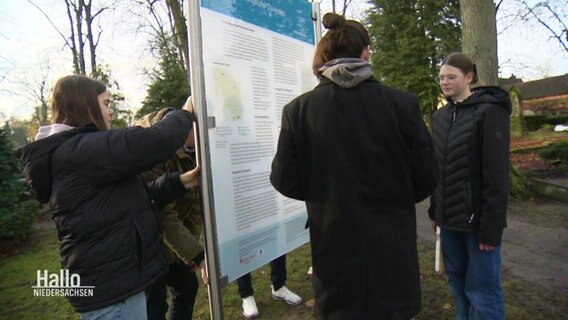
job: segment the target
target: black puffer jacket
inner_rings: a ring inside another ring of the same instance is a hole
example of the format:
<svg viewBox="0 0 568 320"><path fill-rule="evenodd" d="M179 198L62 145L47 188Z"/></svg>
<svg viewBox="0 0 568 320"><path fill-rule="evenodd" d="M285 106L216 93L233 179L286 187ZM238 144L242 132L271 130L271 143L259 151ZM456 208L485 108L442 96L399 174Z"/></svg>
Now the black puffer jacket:
<svg viewBox="0 0 568 320"><path fill-rule="evenodd" d="M80 276L80 286L95 286L93 297L67 297L71 304L77 312L91 311L114 304L142 291L164 272L166 265L157 218L150 202L166 202L185 191L177 173L161 177L147 186L143 183L138 174L171 157L184 142L192 124L190 114L184 111L176 111L174 115L150 128L137 127L118 130L100 131L91 125L66 131L37 141L19 150L19 154L24 167L25 174L37 199L43 202L51 200L52 214L58 233L62 268Z"/></svg>
<svg viewBox="0 0 568 320"><path fill-rule="evenodd" d="M470 97L461 103L454 103L450 98L448 104L433 114L433 138L439 172L439 183L431 200L430 217L441 226L451 230L477 233L479 242L496 246L501 244L502 231L506 226L506 214L509 190L509 118L511 111L511 104L508 94L500 88L492 87L480 87L475 89Z"/></svg>

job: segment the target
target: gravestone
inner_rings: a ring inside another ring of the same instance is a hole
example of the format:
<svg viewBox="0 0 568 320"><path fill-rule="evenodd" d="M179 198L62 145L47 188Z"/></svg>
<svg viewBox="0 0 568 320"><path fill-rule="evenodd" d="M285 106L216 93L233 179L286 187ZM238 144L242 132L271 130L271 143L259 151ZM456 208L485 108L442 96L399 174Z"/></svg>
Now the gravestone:
<svg viewBox="0 0 568 320"><path fill-rule="evenodd" d="M511 101L512 105L512 112L511 116L510 123L511 136L516 137L525 136L526 132L523 119L523 112L522 95L520 91L516 86L512 86L509 91Z"/></svg>

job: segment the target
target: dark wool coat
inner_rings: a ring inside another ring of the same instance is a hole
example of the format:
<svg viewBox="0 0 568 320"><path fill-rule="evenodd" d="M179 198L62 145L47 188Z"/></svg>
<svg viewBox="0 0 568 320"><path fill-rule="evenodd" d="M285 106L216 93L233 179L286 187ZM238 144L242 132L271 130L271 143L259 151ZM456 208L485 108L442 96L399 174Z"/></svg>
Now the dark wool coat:
<svg viewBox="0 0 568 320"><path fill-rule="evenodd" d="M511 104L508 93L498 87L479 87L474 89L472 95L461 103L454 103L450 98L448 104L433 114L433 140L439 172L439 183L431 199L430 218L443 227L451 230L465 232L476 232L479 242L495 246L500 246L503 230L506 226L506 215L509 193L509 119L511 111Z"/></svg>
<svg viewBox="0 0 568 320"><path fill-rule="evenodd" d="M420 284L416 240L415 202L422 200L432 192L435 185L434 162L430 136L423 121L417 99L411 94L384 86L372 77L352 88L343 88L324 77L314 90L295 99L284 108L277 153L272 164L271 181L274 187L285 196L305 201L307 206L314 270L313 283L316 301L316 315L318 319L409 319L418 313L420 306Z"/></svg>
<svg viewBox="0 0 568 320"><path fill-rule="evenodd" d="M56 134L30 144L19 151L25 174L37 199L43 202L51 201L53 219L56 225L60 244L61 266L72 274L79 274L81 286L94 286L94 297L67 297L76 312L86 312L112 305L145 290L146 286L165 273L166 265L157 218L151 202L168 203L185 190L177 174L166 175L145 186L138 174L171 157L184 142L192 125L192 119L186 111L176 111L175 115L150 128L137 127L118 130L102 131L91 125Z"/></svg>

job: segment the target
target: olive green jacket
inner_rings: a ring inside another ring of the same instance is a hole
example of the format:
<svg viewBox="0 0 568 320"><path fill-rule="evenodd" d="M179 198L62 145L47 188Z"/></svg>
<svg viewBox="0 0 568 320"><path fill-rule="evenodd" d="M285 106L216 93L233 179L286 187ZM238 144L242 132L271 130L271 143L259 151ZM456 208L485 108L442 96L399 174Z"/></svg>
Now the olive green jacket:
<svg viewBox="0 0 568 320"><path fill-rule="evenodd" d="M199 255L203 252L203 247L199 240L201 235L202 225L201 210L199 200L199 195L197 189L191 189L171 203L167 205L159 211L159 219L164 242L168 250L166 254L169 263L173 263L178 258L188 265ZM194 156L187 152L185 146L177 150L176 155L165 162L157 165L153 168L143 174L144 180L152 180L165 173L178 172L186 172L196 167ZM136 124L144 127L148 127L161 120L166 113L172 108L166 108L159 111L151 113L138 120ZM201 261L193 261L198 264Z"/></svg>

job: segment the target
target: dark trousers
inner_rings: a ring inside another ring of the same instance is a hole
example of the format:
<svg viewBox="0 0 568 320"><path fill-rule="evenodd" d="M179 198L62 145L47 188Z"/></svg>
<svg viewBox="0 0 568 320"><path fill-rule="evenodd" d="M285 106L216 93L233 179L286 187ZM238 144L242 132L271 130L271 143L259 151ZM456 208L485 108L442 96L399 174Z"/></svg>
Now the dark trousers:
<svg viewBox="0 0 568 320"><path fill-rule="evenodd" d="M283 285L284 287L287 276L286 269L286 255L283 255L270 262L271 268L271 282L275 290L279 290ZM254 291L252 285L251 275L252 274L248 273L237 279L238 291L239 294L242 299L253 295Z"/></svg>
<svg viewBox="0 0 568 320"><path fill-rule="evenodd" d="M193 310L198 289L198 282L196 274L187 266L181 260L170 265L166 276L161 278L146 289L146 300L148 320L164 320L168 309L167 298L167 289L170 289L172 300L172 304L170 314L170 320L192 319Z"/></svg>

